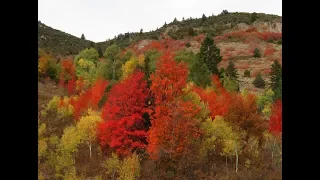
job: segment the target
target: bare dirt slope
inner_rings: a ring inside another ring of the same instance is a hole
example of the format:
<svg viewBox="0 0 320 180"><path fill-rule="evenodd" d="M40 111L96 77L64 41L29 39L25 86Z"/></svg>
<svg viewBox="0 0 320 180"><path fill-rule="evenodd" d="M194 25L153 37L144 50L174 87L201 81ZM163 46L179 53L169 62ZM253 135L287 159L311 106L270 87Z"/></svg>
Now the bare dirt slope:
<svg viewBox="0 0 320 180"><path fill-rule="evenodd" d="M54 96L64 96L65 94L65 92L61 89L53 82L49 80L40 80L42 81L38 81L38 113L45 108L45 107L52 98Z"/></svg>

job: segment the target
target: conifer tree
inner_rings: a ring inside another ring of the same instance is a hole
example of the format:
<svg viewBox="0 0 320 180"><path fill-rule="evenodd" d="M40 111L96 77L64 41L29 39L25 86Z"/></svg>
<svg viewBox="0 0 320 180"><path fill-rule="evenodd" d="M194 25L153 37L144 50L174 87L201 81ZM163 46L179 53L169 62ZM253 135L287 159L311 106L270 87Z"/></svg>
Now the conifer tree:
<svg viewBox="0 0 320 180"><path fill-rule="evenodd" d="M81 36L81 39L85 40L85 37L83 33Z"/></svg>
<svg viewBox="0 0 320 180"><path fill-rule="evenodd" d="M219 71L217 67L218 63L220 63L222 59L221 55L220 54L220 49L215 45L213 40L212 38L207 36L204 40L201 46L200 51L200 57L201 61L205 63L211 73L219 75Z"/></svg>
<svg viewBox="0 0 320 180"><path fill-rule="evenodd" d="M230 60L226 69L226 75L231 78L237 79L238 78L237 69L236 69L234 64L232 60Z"/></svg>

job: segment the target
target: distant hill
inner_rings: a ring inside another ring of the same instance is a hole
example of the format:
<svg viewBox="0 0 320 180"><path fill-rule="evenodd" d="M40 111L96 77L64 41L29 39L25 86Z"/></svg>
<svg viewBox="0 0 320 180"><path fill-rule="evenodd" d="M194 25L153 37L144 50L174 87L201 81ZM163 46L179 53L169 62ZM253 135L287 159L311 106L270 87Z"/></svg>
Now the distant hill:
<svg viewBox="0 0 320 180"><path fill-rule="evenodd" d="M244 13L240 12L230 13L224 10L222 13L216 16L209 16L207 17L203 15L201 18L185 18L181 21L175 21L162 25L162 27L154 31L139 33L141 32L132 32L122 33L110 40L102 42L95 43L91 41L83 39L55 29L44 24L39 21L38 26L38 47L57 55L65 56L78 54L82 50L89 47L99 48L103 51L111 44L115 43L122 48L124 48L132 44L142 40L161 39L169 36L174 39L183 39L191 36L195 36L199 34L203 34L215 36L221 35L224 32L238 27L239 24L252 25L258 22L281 22L281 17L276 15L271 15L260 13Z"/></svg>
<svg viewBox="0 0 320 180"><path fill-rule="evenodd" d="M48 26L44 24L39 21L38 24L38 47L50 52L56 55L60 55L64 56L69 55L73 55L79 53L79 52L87 47L90 47L90 43L94 45L94 42L87 40L82 39L80 38L61 31Z"/></svg>

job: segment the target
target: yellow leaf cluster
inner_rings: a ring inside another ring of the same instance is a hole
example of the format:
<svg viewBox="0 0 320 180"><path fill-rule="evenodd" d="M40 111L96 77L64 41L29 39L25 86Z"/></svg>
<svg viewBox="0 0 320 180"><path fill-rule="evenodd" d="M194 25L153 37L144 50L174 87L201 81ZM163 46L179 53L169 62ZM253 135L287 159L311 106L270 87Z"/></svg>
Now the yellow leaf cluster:
<svg viewBox="0 0 320 180"><path fill-rule="evenodd" d="M42 74L45 74L46 73L49 66L49 62L48 58L44 57L40 57L39 59L38 66L38 72Z"/></svg>
<svg viewBox="0 0 320 180"><path fill-rule="evenodd" d="M142 54L138 56L138 63L142 68L144 66L144 62L145 56Z"/></svg>
<svg viewBox="0 0 320 180"><path fill-rule="evenodd" d="M99 113L91 110L90 108L88 111L88 115L81 117L78 123L77 124L77 128L80 134L81 134L81 138L86 141L93 141L96 137L96 131L98 124L101 120L101 117Z"/></svg>
<svg viewBox="0 0 320 180"><path fill-rule="evenodd" d="M135 56L131 56L130 60L127 61L122 67L122 73L123 71L122 79L126 79L130 74L134 72L135 69L139 63L137 58Z"/></svg>

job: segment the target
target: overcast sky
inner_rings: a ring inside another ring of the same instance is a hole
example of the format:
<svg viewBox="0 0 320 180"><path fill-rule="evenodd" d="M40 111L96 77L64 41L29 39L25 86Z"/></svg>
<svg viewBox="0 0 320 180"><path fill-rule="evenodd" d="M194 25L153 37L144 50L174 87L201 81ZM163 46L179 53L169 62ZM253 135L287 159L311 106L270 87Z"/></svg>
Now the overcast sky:
<svg viewBox="0 0 320 180"><path fill-rule="evenodd" d="M166 22L172 22L175 17L180 21L182 17L189 18L187 17L199 18L204 14L207 16L219 14L222 10L226 9L230 12L255 12L260 13L273 14L282 16L282 0L192 0L105 0L38 0L38 20L47 25L53 28L60 30L78 37L83 33L87 39L96 42L104 41L109 38L112 38L120 33L131 32L138 32L142 28L144 32L152 30L162 26Z"/></svg>

